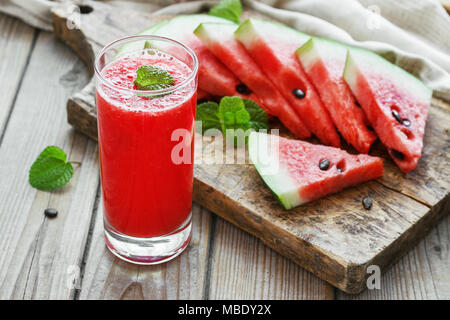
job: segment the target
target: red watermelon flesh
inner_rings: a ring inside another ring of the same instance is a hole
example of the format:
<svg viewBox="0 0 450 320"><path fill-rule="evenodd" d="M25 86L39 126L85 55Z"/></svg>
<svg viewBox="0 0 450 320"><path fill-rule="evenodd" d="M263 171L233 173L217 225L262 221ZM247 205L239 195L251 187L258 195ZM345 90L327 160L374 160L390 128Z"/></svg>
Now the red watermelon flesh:
<svg viewBox="0 0 450 320"><path fill-rule="evenodd" d="M197 100L205 99L208 98L209 94L205 91L201 89L198 89L197 92Z"/></svg>
<svg viewBox="0 0 450 320"><path fill-rule="evenodd" d="M377 54L362 49L352 49L348 52L344 73L344 78L363 109L369 121L382 142L388 149L390 155L402 171L406 173L414 169L417 165L421 155L423 146L423 139L428 112L431 101L432 91L419 80L404 70L392 64Z"/></svg>
<svg viewBox="0 0 450 320"><path fill-rule="evenodd" d="M322 143L338 147L340 146L340 138L332 121L315 88L309 80L300 63L296 57L295 52L300 46L310 39L310 36L302 33L283 25L277 23L251 18L242 23L235 33L235 37L244 45L250 55L277 87L283 95L299 115L310 131L316 135ZM302 90L305 95L304 97L296 97L293 91L297 89Z"/></svg>
<svg viewBox="0 0 450 320"><path fill-rule="evenodd" d="M334 41L316 38L312 38L296 51L298 57L301 62L304 69L315 86L333 121L345 140L351 144L359 153L367 153L377 136L367 128L368 122L362 109L358 107L352 94L342 76L344 69L347 51L349 47Z"/></svg>
<svg viewBox="0 0 450 320"><path fill-rule="evenodd" d="M270 114L277 116L286 127L296 136L300 138L305 138L310 136L310 132L293 109L270 80L248 54L244 47L234 37L234 33L238 25L231 23L202 23L194 32L208 49L226 66L236 74L239 79L253 92L259 97L262 103L262 107Z"/></svg>
<svg viewBox="0 0 450 320"><path fill-rule="evenodd" d="M275 194L287 210L307 202L315 200L330 194L338 192L347 187L354 186L366 181L380 177L383 173L383 162L381 158L363 154L352 155L340 149L327 146L311 144L303 141L288 139L263 133L252 132L249 138L249 155L252 162L264 181ZM327 168L318 165L325 160L329 160L329 164Z"/></svg>
<svg viewBox="0 0 450 320"><path fill-rule="evenodd" d="M155 30L151 30L150 34L167 37L181 42L192 49L195 53L199 61L198 80L198 87L214 96L239 96L243 98L251 99L259 103L261 103L253 93L248 93L242 94L235 89L241 84L238 78L215 57L202 43L193 33L194 29L202 22L227 22L228 20L209 15L199 14L185 15L173 18L162 24Z"/></svg>

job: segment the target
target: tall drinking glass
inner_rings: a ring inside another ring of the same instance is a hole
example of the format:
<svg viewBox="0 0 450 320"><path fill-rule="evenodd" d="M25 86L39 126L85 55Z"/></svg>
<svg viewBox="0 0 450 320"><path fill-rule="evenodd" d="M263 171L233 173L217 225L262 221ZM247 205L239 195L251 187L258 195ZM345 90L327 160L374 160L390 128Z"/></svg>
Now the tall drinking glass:
<svg viewBox="0 0 450 320"><path fill-rule="evenodd" d="M104 209L104 224L106 244L112 253L125 260L140 264L153 264L165 262L179 255L189 243L191 232L191 214L193 179L194 126L195 118L198 62L192 50L181 43L170 39L156 36L141 35L127 37L113 42L102 49L95 59L96 97L102 192ZM174 81L171 86L157 90L138 90L134 83L138 68L143 65L155 66L170 73Z"/></svg>

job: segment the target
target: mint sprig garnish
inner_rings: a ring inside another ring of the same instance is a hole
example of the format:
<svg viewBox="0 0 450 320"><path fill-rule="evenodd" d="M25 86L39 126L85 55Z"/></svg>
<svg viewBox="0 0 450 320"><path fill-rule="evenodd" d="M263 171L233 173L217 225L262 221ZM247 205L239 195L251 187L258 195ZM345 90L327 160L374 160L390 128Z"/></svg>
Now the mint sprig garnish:
<svg viewBox="0 0 450 320"><path fill-rule="evenodd" d="M240 19L242 12L242 5L240 1L241 0L223 0L220 2L215 6L210 9L209 14L215 16L230 20L234 22L239 24L240 23Z"/></svg>
<svg viewBox="0 0 450 320"><path fill-rule="evenodd" d="M61 149L55 146L48 146L42 151L32 165L29 171L29 183L35 188L41 190L49 190L56 189L66 184L71 178L73 174L73 168L71 163L67 161L66 153Z"/></svg>
<svg viewBox="0 0 450 320"><path fill-rule="evenodd" d="M174 79L171 74L159 67L151 65L143 65L138 68L137 72L137 76L134 82L138 90L158 90L168 88L174 84Z"/></svg>
<svg viewBox="0 0 450 320"><path fill-rule="evenodd" d="M248 135L251 130L269 129L267 113L254 101L235 96L233 97L223 97L218 105L216 102L205 102L197 106L197 121L202 121L202 134L207 134L207 130L212 129L217 129L223 132L229 138L234 140L236 147L242 139L239 139L240 135L244 134ZM247 142L247 135L244 141Z"/></svg>

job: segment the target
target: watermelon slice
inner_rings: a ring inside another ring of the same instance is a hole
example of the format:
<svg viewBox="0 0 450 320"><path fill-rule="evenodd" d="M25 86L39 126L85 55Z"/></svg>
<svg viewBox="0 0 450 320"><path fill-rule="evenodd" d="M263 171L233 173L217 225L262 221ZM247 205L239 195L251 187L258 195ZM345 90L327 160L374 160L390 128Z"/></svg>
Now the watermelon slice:
<svg viewBox="0 0 450 320"><path fill-rule="evenodd" d="M246 89L234 74L219 61L202 43L193 33L194 29L201 23L206 22L228 22L228 20L219 17L203 14L193 14L180 16L167 20L161 22L139 33L140 34L148 34L166 37L179 41L191 48L197 56L199 63L198 80L199 82L198 87L214 96L240 96L243 98L251 99L259 103L261 102L256 96ZM146 42L141 44L137 43L133 44L134 47L140 46L142 47L133 49L145 48ZM126 48L127 51L134 48Z"/></svg>
<svg viewBox="0 0 450 320"><path fill-rule="evenodd" d="M288 139L263 133L253 132L250 134L248 147L250 159L266 184L275 194L287 210L302 204L325 196L329 194L338 192L347 187L354 186L366 181L380 177L383 173L383 163L381 158L363 154L357 155L352 155L338 148L311 144L303 141Z"/></svg>
<svg viewBox="0 0 450 320"><path fill-rule="evenodd" d="M197 100L206 99L209 97L209 94L205 91L201 89L198 89L197 92Z"/></svg>
<svg viewBox="0 0 450 320"><path fill-rule="evenodd" d="M428 112L431 101L432 91L419 80L407 72L376 54L369 51L358 49L351 49L348 53L343 77L363 109L369 121L382 142L388 149L389 154L404 173L411 171L416 167L423 148L423 139Z"/></svg>
<svg viewBox="0 0 450 320"><path fill-rule="evenodd" d="M308 128L313 133L320 139L322 143L338 147L340 146L340 138L328 113L321 101L314 87L309 80L300 63L296 57L295 52L300 46L310 39L310 36L302 33L283 25L273 22L251 18L242 23L235 33L235 37L244 45L250 55L274 83L283 95L294 108Z"/></svg>
<svg viewBox="0 0 450 320"><path fill-rule="evenodd" d="M263 105L261 105L268 113L277 116L286 127L296 136L300 138L305 138L311 136L309 131L294 110L284 98L272 82L252 59L248 54L244 47L234 37L234 33L239 25L232 23L202 23L194 32L201 40L206 47L245 84L251 90L260 98Z"/></svg>
<svg viewBox="0 0 450 320"><path fill-rule="evenodd" d="M298 57L309 78L316 88L333 121L345 140L351 144L355 149L361 153L368 153L369 149L377 136L367 128L367 120L362 109L358 107L350 90L342 77L344 69L347 51L349 47L343 44L329 40L316 38L312 38L296 51Z"/></svg>

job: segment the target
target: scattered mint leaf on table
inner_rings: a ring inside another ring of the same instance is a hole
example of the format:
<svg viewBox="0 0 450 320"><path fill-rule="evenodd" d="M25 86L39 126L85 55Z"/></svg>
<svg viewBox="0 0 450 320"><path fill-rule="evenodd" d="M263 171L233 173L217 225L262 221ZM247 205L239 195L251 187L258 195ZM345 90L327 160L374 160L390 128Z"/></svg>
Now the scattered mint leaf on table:
<svg viewBox="0 0 450 320"><path fill-rule="evenodd" d="M29 183L35 188L41 190L50 190L58 188L66 184L71 178L73 174L73 168L71 163L67 161L65 152L61 149L55 146L49 146L44 149L33 163L29 171Z"/></svg>
<svg viewBox="0 0 450 320"><path fill-rule="evenodd" d="M140 66L136 72L137 76L134 82L138 90L156 90L168 88L174 84L174 80L171 74L159 67L151 65L144 65Z"/></svg>
<svg viewBox="0 0 450 320"><path fill-rule="evenodd" d="M242 12L242 5L240 1L241 0L222 0L222 1L217 4L217 5L210 9L209 14L215 16L230 20L238 24L240 23L240 19Z"/></svg>
<svg viewBox="0 0 450 320"><path fill-rule="evenodd" d="M239 141L243 141L239 137L243 133L248 134L247 130L251 129L256 130L269 128L268 121L268 117L265 111L254 101L234 96L235 97L223 97L220 102L220 104L213 102L207 102L197 105L197 120L202 122L202 132L204 135L206 130L214 128L220 130L231 139L232 137L234 140L235 146L239 145ZM245 142L247 142L247 137L246 135ZM242 129L242 131L237 131L238 129Z"/></svg>

